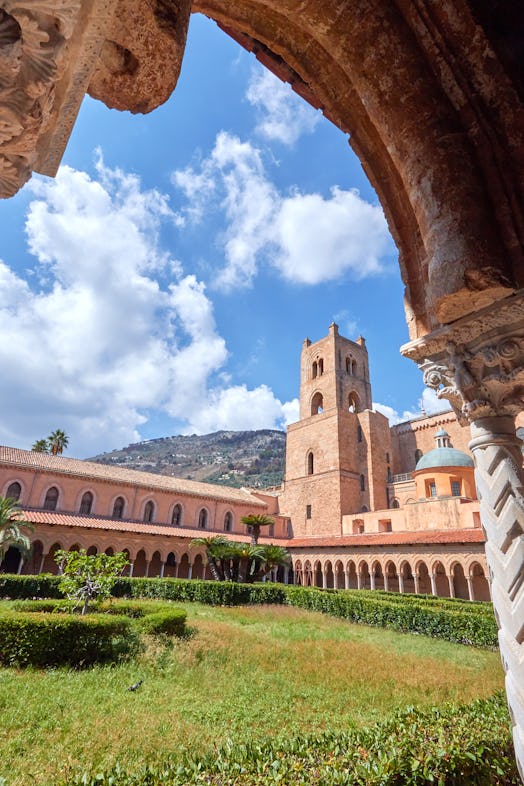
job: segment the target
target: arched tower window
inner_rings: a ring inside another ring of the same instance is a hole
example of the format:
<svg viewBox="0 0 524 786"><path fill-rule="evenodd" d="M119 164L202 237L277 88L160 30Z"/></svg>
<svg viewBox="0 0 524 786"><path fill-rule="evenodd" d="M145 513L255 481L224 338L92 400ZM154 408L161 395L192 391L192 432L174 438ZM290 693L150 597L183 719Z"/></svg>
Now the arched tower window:
<svg viewBox="0 0 524 786"><path fill-rule="evenodd" d="M224 531L227 532L231 532L232 530L232 526L233 520L232 513L228 511L225 515L224 518Z"/></svg>
<svg viewBox="0 0 524 786"><path fill-rule="evenodd" d="M350 372L352 376L356 375L357 369L357 363L355 359L352 359L351 362L351 370Z"/></svg>
<svg viewBox="0 0 524 786"><path fill-rule="evenodd" d="M314 474L314 455L312 451L310 451L307 456L307 474L310 475Z"/></svg>
<svg viewBox="0 0 524 786"><path fill-rule="evenodd" d="M354 391L350 391L348 398L348 408L350 412L357 413L359 410L359 399L358 394Z"/></svg>
<svg viewBox="0 0 524 786"><path fill-rule="evenodd" d="M81 501L79 509L79 513L84 514L90 514L91 512L93 501L93 495L90 491L86 491L83 495Z"/></svg>
<svg viewBox="0 0 524 786"><path fill-rule="evenodd" d="M318 375L321 376L324 372L324 365L323 360L322 358L318 360Z"/></svg>
<svg viewBox="0 0 524 786"><path fill-rule="evenodd" d="M174 507L172 513L171 524L175 526L180 526L182 519L182 509L181 505L177 503Z"/></svg>
<svg viewBox="0 0 524 786"><path fill-rule="evenodd" d="M321 414L323 411L323 398L321 392L316 392L312 399L311 406L311 415Z"/></svg>
<svg viewBox="0 0 524 786"><path fill-rule="evenodd" d="M365 491L366 487L365 481L365 477L362 473L360 476L360 489L361 491Z"/></svg>
<svg viewBox="0 0 524 786"><path fill-rule="evenodd" d="M352 358L348 357L346 359L346 373L351 374L351 359Z"/></svg>
<svg viewBox="0 0 524 786"><path fill-rule="evenodd" d="M318 368L317 363L315 360L312 365L312 378L316 378L318 373Z"/></svg>
<svg viewBox="0 0 524 786"><path fill-rule="evenodd" d="M206 529L207 528L208 518L208 514L206 508L202 508L199 513L198 522L198 527L202 529Z"/></svg>
<svg viewBox="0 0 524 786"><path fill-rule="evenodd" d="M54 511L56 510L59 496L59 492L57 488L53 486L47 490L44 502L44 510Z"/></svg>
<svg viewBox="0 0 524 786"><path fill-rule="evenodd" d="M114 502L113 508L112 517L116 519L122 519L123 517L125 502L124 498L122 496L118 496Z"/></svg>
<svg viewBox="0 0 524 786"><path fill-rule="evenodd" d="M15 481L10 484L7 489L6 494L6 498L9 498L15 501L19 501L21 494L21 484Z"/></svg>
<svg viewBox="0 0 524 786"><path fill-rule="evenodd" d="M363 434L362 427L359 425L358 424L357 431L357 441L358 443L362 443L363 441Z"/></svg>
<svg viewBox="0 0 524 786"><path fill-rule="evenodd" d="M151 523L154 519L155 507L153 501L149 500L146 504L144 510L143 521L147 523Z"/></svg>

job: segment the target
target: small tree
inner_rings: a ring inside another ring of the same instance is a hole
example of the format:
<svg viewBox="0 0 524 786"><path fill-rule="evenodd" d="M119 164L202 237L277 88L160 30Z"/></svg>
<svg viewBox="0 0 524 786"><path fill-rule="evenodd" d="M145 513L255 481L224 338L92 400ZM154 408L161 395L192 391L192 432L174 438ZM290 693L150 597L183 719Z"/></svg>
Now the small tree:
<svg viewBox="0 0 524 786"><path fill-rule="evenodd" d="M34 442L31 448L32 451L36 452L49 453L49 445L47 439L39 439Z"/></svg>
<svg viewBox="0 0 524 786"><path fill-rule="evenodd" d="M115 581L129 563L125 553L121 552L110 555L103 553L90 555L83 549L79 551L72 551L58 550L55 554L55 560L61 569L62 577L59 586L60 591L64 593L71 602L74 610L81 606L81 615L85 614L90 603L98 603L110 597L111 591Z"/></svg>
<svg viewBox="0 0 524 786"><path fill-rule="evenodd" d="M251 545L255 547L258 543L258 539L260 535L261 528L269 526L274 523L274 519L269 516L261 514L250 514L241 518L242 523L246 525L251 536Z"/></svg>
<svg viewBox="0 0 524 786"><path fill-rule="evenodd" d="M67 448L69 441L68 437L63 430L58 429L50 434L47 441L49 446L49 450L53 455L57 455L62 454L64 449Z"/></svg>

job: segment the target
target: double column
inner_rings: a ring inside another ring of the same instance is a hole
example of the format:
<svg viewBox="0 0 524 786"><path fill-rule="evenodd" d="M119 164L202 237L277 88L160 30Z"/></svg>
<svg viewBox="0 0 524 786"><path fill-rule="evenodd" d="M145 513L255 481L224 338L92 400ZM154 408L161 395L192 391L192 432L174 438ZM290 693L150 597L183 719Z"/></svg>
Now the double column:
<svg viewBox="0 0 524 786"><path fill-rule="evenodd" d="M515 432L515 416L524 409L524 296L520 294L506 299L409 343L402 348L402 353L416 361L424 373L424 383L436 391L438 397L449 400L461 423L470 423L472 439L470 445L475 461L475 477L480 507L481 522L486 538L486 557L490 573L492 598L499 631L500 652L506 676L506 690L512 718L514 744L519 771L524 781L524 473L522 467L522 444Z"/></svg>

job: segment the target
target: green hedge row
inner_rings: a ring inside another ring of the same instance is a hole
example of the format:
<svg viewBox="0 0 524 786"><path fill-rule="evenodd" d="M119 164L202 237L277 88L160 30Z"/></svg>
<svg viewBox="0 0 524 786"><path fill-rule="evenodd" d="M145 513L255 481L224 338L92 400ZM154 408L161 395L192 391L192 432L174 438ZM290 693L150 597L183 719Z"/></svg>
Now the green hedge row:
<svg viewBox="0 0 524 786"><path fill-rule="evenodd" d="M509 727L509 719L504 697L499 695L488 700L479 700L469 705L458 707L446 706L428 711L404 710L369 728L288 739L246 744L231 743L207 755L163 759L145 766L140 772L126 773L124 766L118 765L109 772L83 775L68 780L61 786L189 786L193 784L207 784L211 786L361 786L414 786L418 784L438 784L444 786L512 786L520 783L516 769Z"/></svg>
<svg viewBox="0 0 524 786"><path fill-rule="evenodd" d="M11 599L48 598L62 598L63 596L58 587L60 577L49 574L42 574L35 576L31 575L23 576L8 574L0 574L0 597Z"/></svg>
<svg viewBox="0 0 524 786"><path fill-rule="evenodd" d="M114 661L138 652L139 638L133 627L132 620L124 616L94 615L83 616L59 613L46 613L3 611L0 614L0 664L8 666L26 666L30 665L38 667L67 665L78 666L86 666L94 663Z"/></svg>
<svg viewBox="0 0 524 786"><path fill-rule="evenodd" d="M177 579L121 578L114 584L113 593L115 597L144 598L229 606L259 604L285 604L338 616L353 622L390 628L405 632L414 632L459 643L488 647L497 647L497 628L491 604L471 604L450 599L363 590L326 591L315 588L276 584L255 584ZM5 593L12 597L22 597L24 586L27 592L35 590L34 577L4 577L0 578L0 595L3 581ZM56 577L38 578L41 596L55 597Z"/></svg>

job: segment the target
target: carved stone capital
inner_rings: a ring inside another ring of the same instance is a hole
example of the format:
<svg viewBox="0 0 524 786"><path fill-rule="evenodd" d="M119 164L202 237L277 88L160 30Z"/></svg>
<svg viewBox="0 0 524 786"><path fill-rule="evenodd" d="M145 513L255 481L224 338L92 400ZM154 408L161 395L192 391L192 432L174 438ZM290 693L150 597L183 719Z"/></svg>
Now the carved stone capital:
<svg viewBox="0 0 524 786"><path fill-rule="evenodd" d="M3 0L0 10L0 198L10 197L24 184L34 170L47 174L55 174L98 56L114 11L115 0Z"/></svg>
<svg viewBox="0 0 524 786"><path fill-rule="evenodd" d="M524 408L524 292L515 295L405 345L401 349L402 354L414 360L423 371L425 384L436 391L438 397L449 401L461 422L472 422L482 418L497 415L508 415L513 417Z"/></svg>

